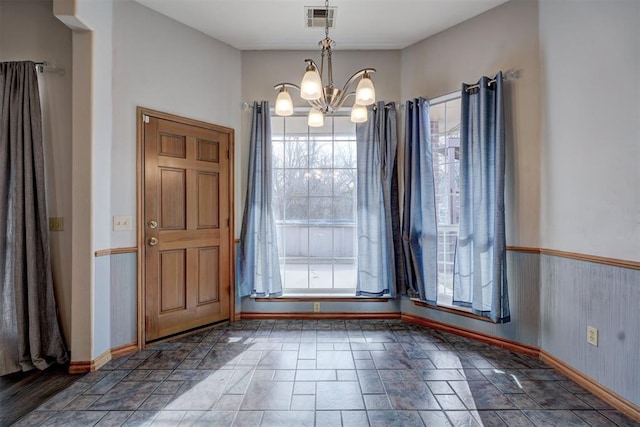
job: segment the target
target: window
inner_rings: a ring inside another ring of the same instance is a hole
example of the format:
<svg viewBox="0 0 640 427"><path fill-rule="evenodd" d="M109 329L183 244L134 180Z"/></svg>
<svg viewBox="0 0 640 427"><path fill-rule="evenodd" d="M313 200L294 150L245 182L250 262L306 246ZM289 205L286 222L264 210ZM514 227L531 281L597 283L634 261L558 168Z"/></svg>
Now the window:
<svg viewBox="0 0 640 427"><path fill-rule="evenodd" d="M353 295L356 285L356 178L356 148L355 127L348 116L326 116L323 128L308 128L306 116L272 117L273 206L280 254L280 265L284 294L307 293L343 293Z"/></svg>
<svg viewBox="0 0 640 427"><path fill-rule="evenodd" d="M434 175L435 183L435 195L438 235L438 251L437 255L438 277L438 305L452 305L453 289L453 274L455 251L457 241L460 203L459 188L460 166L459 162L461 101L459 92L430 102L430 120Z"/></svg>

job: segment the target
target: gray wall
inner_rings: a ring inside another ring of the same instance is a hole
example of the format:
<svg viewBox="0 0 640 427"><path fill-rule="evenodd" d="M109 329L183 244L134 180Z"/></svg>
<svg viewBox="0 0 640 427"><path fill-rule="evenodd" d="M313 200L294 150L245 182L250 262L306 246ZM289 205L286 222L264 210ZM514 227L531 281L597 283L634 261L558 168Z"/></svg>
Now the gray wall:
<svg viewBox="0 0 640 427"><path fill-rule="evenodd" d="M497 71L518 70L519 78L505 83L506 106L508 130L506 185L505 203L508 245L539 247L539 210L540 150L539 133L540 119L537 1L511 1L407 48L402 51L401 91L403 100L421 96L431 98L459 90L462 82L475 82L483 75L494 75ZM411 301L402 301L402 311L534 346L539 346L539 309L535 301L539 301L539 264L537 255L508 252L508 278L512 320L506 325L494 325L484 322L416 306Z"/></svg>
<svg viewBox="0 0 640 427"><path fill-rule="evenodd" d="M68 343L71 337L71 148L71 110L72 48L71 31L52 15L52 0L0 1L0 61L30 60L54 63L65 69L63 73L38 73L38 80L40 89L43 124L43 141L45 153L48 217L63 217L65 222L65 231L50 233L50 246L55 293L63 332Z"/></svg>
<svg viewBox="0 0 640 427"><path fill-rule="evenodd" d="M640 86L637 82L640 71L640 3L636 1L584 2L540 1L540 49L543 102L541 247L640 262ZM543 256L541 262L541 348L633 402L640 405L640 309L640 271L548 256ZM598 327L600 344L597 348L586 343L586 325Z"/></svg>

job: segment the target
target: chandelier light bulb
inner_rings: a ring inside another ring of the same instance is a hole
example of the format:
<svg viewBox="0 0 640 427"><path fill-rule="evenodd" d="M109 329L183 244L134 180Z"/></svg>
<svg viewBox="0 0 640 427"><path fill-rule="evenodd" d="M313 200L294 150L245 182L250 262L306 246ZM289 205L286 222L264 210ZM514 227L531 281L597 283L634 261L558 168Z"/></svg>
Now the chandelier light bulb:
<svg viewBox="0 0 640 427"><path fill-rule="evenodd" d="M309 112L308 119L308 126L311 127L322 127L324 124L324 116L322 112L316 108L312 108Z"/></svg>
<svg viewBox="0 0 640 427"><path fill-rule="evenodd" d="M275 113L280 116L289 116L293 114L293 106L292 99L287 89L283 86L280 90L276 99L275 109Z"/></svg>
<svg viewBox="0 0 640 427"><path fill-rule="evenodd" d="M322 83L321 78L317 70L313 65L309 65L303 77L300 87L300 95L302 99L309 100L319 100L322 95Z"/></svg>
<svg viewBox="0 0 640 427"><path fill-rule="evenodd" d="M351 122L356 123L363 123L367 121L368 115L367 109L365 105L354 104L351 111Z"/></svg>
<svg viewBox="0 0 640 427"><path fill-rule="evenodd" d="M375 89L372 81L369 77L367 73L365 73L358 84L356 91L356 104L362 105L364 106L373 104L375 101Z"/></svg>

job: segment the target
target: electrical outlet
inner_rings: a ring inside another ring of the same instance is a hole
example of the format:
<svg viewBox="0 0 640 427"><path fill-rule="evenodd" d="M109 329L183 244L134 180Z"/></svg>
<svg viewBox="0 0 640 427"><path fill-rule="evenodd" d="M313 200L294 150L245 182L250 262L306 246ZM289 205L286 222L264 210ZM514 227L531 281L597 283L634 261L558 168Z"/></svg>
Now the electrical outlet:
<svg viewBox="0 0 640 427"><path fill-rule="evenodd" d="M113 219L113 230L116 231L132 230L131 221L131 216L126 216L120 215L118 216L114 216Z"/></svg>
<svg viewBox="0 0 640 427"><path fill-rule="evenodd" d="M594 327L590 326L587 326L587 342L592 345L596 347L598 347L598 329Z"/></svg>
<svg viewBox="0 0 640 427"><path fill-rule="evenodd" d="M320 312L320 302L314 302L313 305L313 311L316 312Z"/></svg>
<svg viewBox="0 0 640 427"><path fill-rule="evenodd" d="M49 230L52 231L64 231L64 218L62 217L50 217L49 220Z"/></svg>

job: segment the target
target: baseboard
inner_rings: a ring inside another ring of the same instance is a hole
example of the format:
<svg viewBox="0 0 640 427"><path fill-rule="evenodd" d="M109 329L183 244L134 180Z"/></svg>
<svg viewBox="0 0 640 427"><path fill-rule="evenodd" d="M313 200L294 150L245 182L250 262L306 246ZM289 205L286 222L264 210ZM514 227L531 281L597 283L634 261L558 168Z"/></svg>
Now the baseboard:
<svg viewBox="0 0 640 427"><path fill-rule="evenodd" d="M111 357L113 359L134 353L139 350L137 342L130 343L110 349Z"/></svg>
<svg viewBox="0 0 640 427"><path fill-rule="evenodd" d="M531 346L489 335L475 331L444 323L409 314L402 314L401 319L408 322L450 333L472 339L519 353L526 354L535 357L539 357L540 350L536 347Z"/></svg>
<svg viewBox="0 0 640 427"><path fill-rule="evenodd" d="M636 421L640 422L640 407L631 402L605 387L586 375L547 352L540 349L540 359L547 364L581 386L594 395L625 414Z"/></svg>
<svg viewBox="0 0 640 427"><path fill-rule="evenodd" d="M70 361L69 372L71 374L82 374L92 372L98 370L112 359L133 353L139 350L136 342L127 344L109 349L92 361Z"/></svg>
<svg viewBox="0 0 640 427"><path fill-rule="evenodd" d="M321 319L326 320L330 319L341 320L396 320L402 318L399 312L378 313L374 312L365 313L361 312L291 312L284 313L280 312L274 313L264 312L242 312L239 317L243 320L319 320Z"/></svg>
<svg viewBox="0 0 640 427"><path fill-rule="evenodd" d="M69 372L71 374L78 374L87 373L95 371L99 369L111 360L111 350L107 350L95 359L90 361L70 361Z"/></svg>

